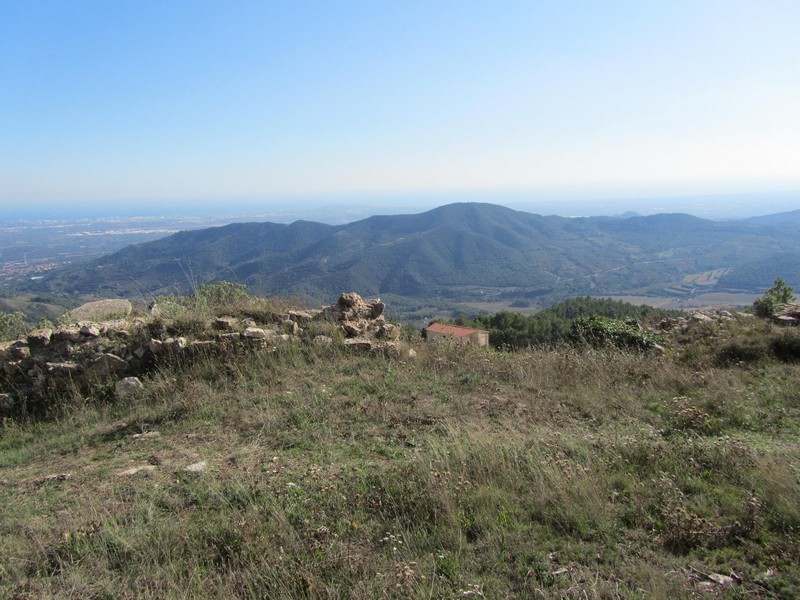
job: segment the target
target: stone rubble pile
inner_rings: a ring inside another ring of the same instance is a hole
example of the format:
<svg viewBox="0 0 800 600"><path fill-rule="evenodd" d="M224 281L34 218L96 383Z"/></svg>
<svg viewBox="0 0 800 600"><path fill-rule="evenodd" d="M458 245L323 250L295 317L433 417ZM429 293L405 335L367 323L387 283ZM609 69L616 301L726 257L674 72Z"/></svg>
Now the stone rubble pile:
<svg viewBox="0 0 800 600"><path fill-rule="evenodd" d="M386 305L379 300L364 301L357 293L346 293L341 295L336 303L322 310L312 317L317 320L337 321L347 337L345 345L355 349L366 350L373 350L376 346L372 339L378 340L379 345L391 352L397 348L394 342L400 335L400 327L386 322L383 313Z"/></svg>
<svg viewBox="0 0 800 600"><path fill-rule="evenodd" d="M44 399L48 394L69 389L80 389L87 384L111 378L119 379L115 392L122 398L139 388L134 376L148 372L161 360L167 358L191 359L200 356L222 356L242 351L275 351L278 345L297 342L304 333L304 327L313 322L325 321L337 325L344 336L344 346L358 351L379 351L391 356L399 356L399 327L385 321L383 314L385 306L380 300L365 300L355 293L341 294L337 302L323 309L307 311L290 311L267 326L259 326L251 319L241 320L227 316L216 317L211 324L214 332L201 339L153 333L150 320L143 318L97 322L85 321L53 329L47 328L31 330L24 340L0 342L0 413L10 412L15 404L21 399ZM335 344L334 337L319 335L312 340L315 345L328 346Z"/></svg>
<svg viewBox="0 0 800 600"><path fill-rule="evenodd" d="M666 317L662 319L656 325L649 328L650 332L655 334L676 333L685 333L693 324L704 323L714 323L719 324L733 321L740 319L753 318L751 314L725 310L714 310L712 311L697 311L690 315L674 317Z"/></svg>

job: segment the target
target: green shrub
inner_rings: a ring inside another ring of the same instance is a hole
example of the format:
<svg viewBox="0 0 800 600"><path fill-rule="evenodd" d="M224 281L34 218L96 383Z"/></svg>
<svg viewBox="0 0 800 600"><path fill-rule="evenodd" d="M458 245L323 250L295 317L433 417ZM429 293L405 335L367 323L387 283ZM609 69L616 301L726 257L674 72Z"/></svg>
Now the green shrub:
<svg viewBox="0 0 800 600"><path fill-rule="evenodd" d="M26 333L25 315L22 312L16 311L12 313L0 312L0 340L9 340L16 339L22 336Z"/></svg>
<svg viewBox="0 0 800 600"><path fill-rule="evenodd" d="M792 287L787 285L781 278L777 278L773 286L766 291L763 296L755 301L753 305L754 311L756 315L764 318L768 318L772 316L779 305L791 303L795 300Z"/></svg>
<svg viewBox="0 0 800 600"><path fill-rule="evenodd" d="M764 360L772 355L769 341L767 337L763 335L757 335L743 336L737 337L722 345L715 355L716 363L721 366L733 365L741 362L746 363L754 363Z"/></svg>
<svg viewBox="0 0 800 600"><path fill-rule="evenodd" d="M211 306L227 306L243 300L249 297L245 285L226 281L219 281L201 285L194 294L194 299L202 301Z"/></svg>
<svg viewBox="0 0 800 600"><path fill-rule="evenodd" d="M619 320L626 319L644 320L660 316L678 315L673 311L658 310L648 306L637 306L617 300L584 297L567 300L528 316L508 311L501 311L493 315L480 315L472 321L465 319L459 324L489 330L491 344L497 348L517 350L531 346L553 346L561 343L570 338L574 319L596 316Z"/></svg>
<svg viewBox="0 0 800 600"><path fill-rule="evenodd" d="M794 332L785 332L782 335L771 340L770 345L771 350L778 359L788 362L795 361L800 361L800 335Z"/></svg>
<svg viewBox="0 0 800 600"><path fill-rule="evenodd" d="M647 350L652 350L656 346L655 338L647 332L641 329L634 320L621 320L598 316L577 318L573 323L570 336L573 341L579 343L587 343L596 347L606 347L611 346L624 349Z"/></svg>

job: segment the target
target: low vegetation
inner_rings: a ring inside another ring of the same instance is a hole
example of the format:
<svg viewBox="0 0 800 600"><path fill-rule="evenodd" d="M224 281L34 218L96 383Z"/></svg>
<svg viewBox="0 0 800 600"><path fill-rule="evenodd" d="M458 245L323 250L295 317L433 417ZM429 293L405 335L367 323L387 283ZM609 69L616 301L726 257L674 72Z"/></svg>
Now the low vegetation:
<svg viewBox="0 0 800 600"><path fill-rule="evenodd" d="M720 322L689 321L686 328L658 336L664 352L648 354L626 346L557 343L513 351L408 341L417 354L399 357L349 352L338 345L286 344L272 352L246 353L232 360L163 361L138 394L115 400L112 382L67 398L54 418L5 418L0 434L0 595L5 598L695 598L794 598L800 596L800 339L794 330L780 330L763 320L736 316ZM244 318L270 301L246 298L235 287L213 289L233 296L171 300L175 315L161 315L162 325L203 322L210 306L225 305Z"/></svg>
<svg viewBox="0 0 800 600"><path fill-rule="evenodd" d="M781 305L790 303L795 300L792 287L787 285L781 278L777 278L772 287L767 290L762 297L756 300L754 304L754 312L759 316L767 318L772 316L777 308Z"/></svg>
<svg viewBox="0 0 800 600"><path fill-rule="evenodd" d="M530 316L526 316L508 311L502 311L492 315L481 315L472 320L464 316L455 320L457 324L489 331L491 343L497 348L516 350L532 346L553 346L571 341L586 342L595 345L615 345L621 347L637 347L641 349L651 349L655 343L646 332L642 332L639 322L681 314L677 311L658 310L648 306L638 306L617 300L587 297L580 297L564 301Z"/></svg>
<svg viewBox="0 0 800 600"><path fill-rule="evenodd" d="M20 311L12 312L0 312L0 340L7 340L16 339L26 333L27 329L25 314Z"/></svg>

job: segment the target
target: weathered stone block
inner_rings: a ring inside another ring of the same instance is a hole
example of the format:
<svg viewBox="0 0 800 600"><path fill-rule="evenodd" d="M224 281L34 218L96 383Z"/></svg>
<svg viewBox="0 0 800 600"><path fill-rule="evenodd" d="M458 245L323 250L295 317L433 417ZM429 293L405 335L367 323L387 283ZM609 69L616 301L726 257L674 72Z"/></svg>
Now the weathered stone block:
<svg viewBox="0 0 800 600"><path fill-rule="evenodd" d="M57 377L71 377L76 375L81 372L81 367L78 363L70 361L66 361L64 362L47 362L46 366L48 374Z"/></svg>
<svg viewBox="0 0 800 600"><path fill-rule="evenodd" d="M225 331L229 331L234 329L237 323L237 319L233 317L224 316L213 319L213 325L216 329Z"/></svg>
<svg viewBox="0 0 800 600"><path fill-rule="evenodd" d="M318 335L313 338L313 343L318 346L322 346L324 347L331 346L334 342L332 338L328 336Z"/></svg>
<svg viewBox="0 0 800 600"><path fill-rule="evenodd" d="M351 349L361 351L370 351L373 347L373 343L369 340L365 338L351 338L344 341L344 346Z"/></svg>
<svg viewBox="0 0 800 600"><path fill-rule="evenodd" d="M299 331L299 327L298 323L290 319L287 319L282 322L281 326L283 330L286 334L293 335L297 335L298 331Z"/></svg>
<svg viewBox="0 0 800 600"><path fill-rule="evenodd" d="M268 337L267 332L263 329L251 326L246 328L242 333L242 337L248 340L265 339Z"/></svg>
<svg viewBox="0 0 800 600"><path fill-rule="evenodd" d="M72 343L81 341L80 329L77 327L59 327L53 332L52 339L55 342L72 342Z"/></svg>
<svg viewBox="0 0 800 600"><path fill-rule="evenodd" d="M51 337L53 333L53 330L49 328L42 328L38 329L34 329L27 334L28 345L31 348L43 348L49 346Z"/></svg>
<svg viewBox="0 0 800 600"><path fill-rule="evenodd" d="M293 321L301 325L309 323L321 314L323 312L319 310L311 310L309 311L288 311L288 318Z"/></svg>
<svg viewBox="0 0 800 600"><path fill-rule="evenodd" d="M361 327L359 327L355 324L348 321L342 322L342 327L348 337L354 338L363 335L364 331Z"/></svg>
<svg viewBox="0 0 800 600"><path fill-rule="evenodd" d="M7 343L0 351L0 356L6 360L20 360L28 358L30 355L30 350L26 343L22 341L14 341L16 342Z"/></svg>
<svg viewBox="0 0 800 600"><path fill-rule="evenodd" d="M85 324L81 326L80 331L81 335L85 337L96 338L100 336L100 331L99 327L95 324Z"/></svg>
<svg viewBox="0 0 800 600"><path fill-rule="evenodd" d="M68 341L58 341L60 342L53 343L51 347L53 354L57 355L63 358L71 357L74 353L74 347L72 343Z"/></svg>
<svg viewBox="0 0 800 600"><path fill-rule="evenodd" d="M116 382L115 387L115 393L118 398L123 399L132 397L141 392L144 386L140 379L136 377L126 377Z"/></svg>
<svg viewBox="0 0 800 600"><path fill-rule="evenodd" d="M128 368L127 362L118 356L110 353L103 353L95 357L89 364L86 369L87 375L100 377L115 374L124 373Z"/></svg>

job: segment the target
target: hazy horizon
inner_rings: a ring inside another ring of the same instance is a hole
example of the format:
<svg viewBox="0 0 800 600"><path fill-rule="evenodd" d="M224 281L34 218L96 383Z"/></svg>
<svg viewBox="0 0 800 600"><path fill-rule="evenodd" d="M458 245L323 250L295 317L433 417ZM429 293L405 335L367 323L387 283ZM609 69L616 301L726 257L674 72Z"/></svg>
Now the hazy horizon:
<svg viewBox="0 0 800 600"><path fill-rule="evenodd" d="M576 198L567 195L544 197L523 194L505 195L487 193L392 195L319 198L304 198L302 202L274 199L264 201L232 200L185 202L176 204L139 202L94 204L68 203L13 205L0 206L0 222L31 220L111 219L116 218L149 217L155 218L186 217L210 218L230 217L233 221L238 217L289 222L300 219L334 223L344 223L379 214L397 214L422 212L453 202L485 202L531 213L569 217L616 216L631 212L645 216L660 213L684 213L714 220L738 219L797 210L800 206L800 191L785 192L693 195L683 196L631 198Z"/></svg>
<svg viewBox="0 0 800 600"><path fill-rule="evenodd" d="M0 211L56 213L72 210L108 214L197 211L289 208L307 210L330 204L405 211L471 199L566 215L640 209L624 200L720 196L740 193L769 195L800 189L800 36L796 35L797 4L791 1L681 0L665 3L576 1L510 2L497 5L446 0L391 4L354 0L340 3L296 2L97 2L85 0L64 3L4 2L0 107ZM760 198L751 207L764 212Z"/></svg>

